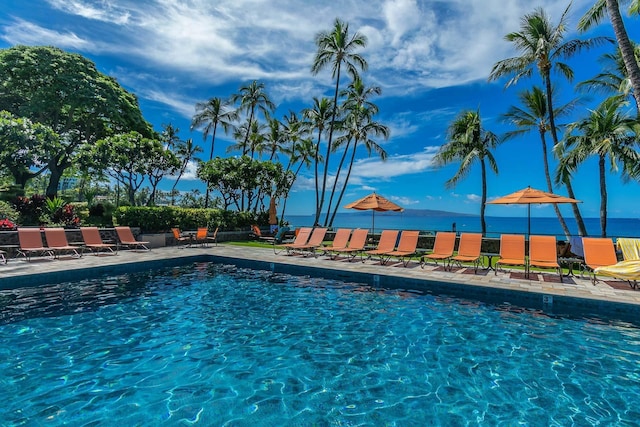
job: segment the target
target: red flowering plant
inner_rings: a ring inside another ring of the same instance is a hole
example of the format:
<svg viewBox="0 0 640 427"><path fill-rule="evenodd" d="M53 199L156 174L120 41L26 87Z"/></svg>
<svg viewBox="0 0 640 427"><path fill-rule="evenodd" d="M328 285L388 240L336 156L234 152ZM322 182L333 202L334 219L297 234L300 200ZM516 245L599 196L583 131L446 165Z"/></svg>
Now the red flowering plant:
<svg viewBox="0 0 640 427"><path fill-rule="evenodd" d="M9 230L14 230L17 228L15 224L10 220L7 218L0 220L0 230L6 231Z"/></svg>

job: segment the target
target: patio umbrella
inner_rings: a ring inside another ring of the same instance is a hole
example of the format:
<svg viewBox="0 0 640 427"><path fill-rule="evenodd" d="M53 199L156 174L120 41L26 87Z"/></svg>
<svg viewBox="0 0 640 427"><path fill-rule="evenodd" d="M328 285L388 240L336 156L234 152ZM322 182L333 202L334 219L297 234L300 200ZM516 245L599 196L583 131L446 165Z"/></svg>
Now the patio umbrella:
<svg viewBox="0 0 640 427"><path fill-rule="evenodd" d="M276 225L278 222L277 217L276 206L276 202L274 198L271 198L270 202L269 211L269 224L272 225Z"/></svg>
<svg viewBox="0 0 640 427"><path fill-rule="evenodd" d="M365 210L372 210L372 235L375 230L375 211L394 211L401 212L405 209L381 196L373 193L368 196L343 206L348 209Z"/></svg>
<svg viewBox="0 0 640 427"><path fill-rule="evenodd" d="M526 204L528 212L528 230L527 235L530 236L531 224L531 204L547 204L570 203L580 203L581 201L536 189L534 189L529 186L528 187L486 203L489 204Z"/></svg>

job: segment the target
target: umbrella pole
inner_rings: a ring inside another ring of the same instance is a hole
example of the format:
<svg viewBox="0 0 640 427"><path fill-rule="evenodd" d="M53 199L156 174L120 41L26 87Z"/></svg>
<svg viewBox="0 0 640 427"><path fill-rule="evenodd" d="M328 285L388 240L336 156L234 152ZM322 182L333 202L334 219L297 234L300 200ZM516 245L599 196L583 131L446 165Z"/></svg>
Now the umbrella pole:
<svg viewBox="0 0 640 427"><path fill-rule="evenodd" d="M375 229L375 210L372 209L372 238L374 237Z"/></svg>
<svg viewBox="0 0 640 427"><path fill-rule="evenodd" d="M526 206L528 206L528 234L527 238L529 239L530 238L530 234L531 226L530 228L531 222L530 214L531 212L531 205L530 203Z"/></svg>

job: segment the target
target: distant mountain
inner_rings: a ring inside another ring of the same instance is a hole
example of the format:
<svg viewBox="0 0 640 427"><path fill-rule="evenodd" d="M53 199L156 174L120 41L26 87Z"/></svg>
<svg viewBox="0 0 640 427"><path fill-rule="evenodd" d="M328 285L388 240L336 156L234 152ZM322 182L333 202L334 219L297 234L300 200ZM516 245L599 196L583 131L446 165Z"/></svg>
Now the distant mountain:
<svg viewBox="0 0 640 427"><path fill-rule="evenodd" d="M421 209L405 209L403 213L395 212L375 212L375 216L400 215L416 217L478 217L478 215L453 212L437 210ZM371 210L363 211L344 212L345 215L364 215L371 216Z"/></svg>

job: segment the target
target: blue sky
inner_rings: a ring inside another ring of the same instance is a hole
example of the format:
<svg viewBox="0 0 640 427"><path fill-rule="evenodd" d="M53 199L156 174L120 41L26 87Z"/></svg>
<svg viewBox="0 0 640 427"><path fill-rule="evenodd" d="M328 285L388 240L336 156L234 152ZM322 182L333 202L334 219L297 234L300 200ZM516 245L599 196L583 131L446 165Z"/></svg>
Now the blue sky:
<svg viewBox="0 0 640 427"><path fill-rule="evenodd" d="M332 96L333 80L328 72L315 76L309 71L316 51L314 37L318 32L330 30L336 16L350 24L350 31L367 35L368 45L361 53L369 63L369 70L361 76L367 85L380 85L383 94L375 100L380 108L379 121L391 128L391 138L381 143L389 155L386 163L360 152L343 204L375 191L410 209L433 209L476 214L480 213L480 172L477 167L453 189L446 189L443 183L457 171L457 165L436 169L430 160L444 140L447 126L461 110L480 110L485 128L499 134L509 130L499 117L517 102L517 92L539 83L537 77L520 81L516 86L504 89L504 80L488 84L487 77L494 62L516 55L503 35L519 29L520 17L541 5L556 24L568 1L546 0L533 3L527 0L354 0L342 2L278 0L3 0L3 11L0 15L0 49L18 44L51 45L86 56L95 62L101 71L116 78L124 87L138 96L144 116L158 131L165 122L180 128L180 135L209 148L210 140L203 142L202 133L188 131L195 104L215 96L225 98L253 79L263 82L270 97L278 106L276 117L311 106L312 97ZM545 189L541 149L537 132L506 143L495 150L500 174L488 176L488 194L490 199L530 186ZM608 176L609 217L640 217L640 183L624 183L617 174ZM600 204L596 162L585 163L574 179L574 189L584 217L598 217ZM315 201L310 170L298 179L287 205L288 214L311 214ZM611 47L580 54L568 61L575 71L575 83L594 76L599 70L598 56ZM607 21L586 35L574 34L575 23L594 0L573 1L568 37L613 36ZM521 206L488 205L487 216L526 216L526 209ZM573 86L555 75L558 89L565 100L575 97ZM233 141L221 133L216 140L215 155L227 156L226 149ZM632 40L640 41L638 19L624 16ZM532 216L554 216L552 209L544 205L532 208ZM181 181L181 190L203 187L192 176ZM584 114L597 98L577 109L576 114ZM562 212L571 217L570 209L563 205ZM564 188L556 189L559 194L566 195Z"/></svg>

